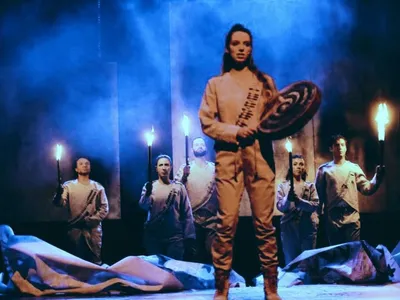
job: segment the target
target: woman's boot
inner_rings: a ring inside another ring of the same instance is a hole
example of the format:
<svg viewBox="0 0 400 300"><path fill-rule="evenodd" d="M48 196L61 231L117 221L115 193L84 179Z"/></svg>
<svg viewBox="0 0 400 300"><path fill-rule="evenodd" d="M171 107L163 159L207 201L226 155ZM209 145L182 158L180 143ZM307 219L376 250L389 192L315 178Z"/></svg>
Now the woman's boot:
<svg viewBox="0 0 400 300"><path fill-rule="evenodd" d="M226 300L228 299L229 285L229 279L230 271L228 271L220 269L215 269L215 274L214 272L215 280L215 286L216 290L214 296L214 300Z"/></svg>
<svg viewBox="0 0 400 300"><path fill-rule="evenodd" d="M263 274L264 278L264 288L265 300L281 300L280 296L279 296L277 291L278 287L278 273L276 269L274 270L268 271Z"/></svg>

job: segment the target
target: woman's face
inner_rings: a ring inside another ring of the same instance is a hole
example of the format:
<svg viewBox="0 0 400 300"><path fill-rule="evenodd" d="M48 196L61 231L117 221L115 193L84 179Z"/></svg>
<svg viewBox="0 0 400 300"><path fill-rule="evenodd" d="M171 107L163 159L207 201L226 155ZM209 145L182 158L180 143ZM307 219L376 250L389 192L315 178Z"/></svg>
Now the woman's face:
<svg viewBox="0 0 400 300"><path fill-rule="evenodd" d="M251 41L250 35L245 32L239 31L232 33L230 44L229 42L229 49L227 49L233 60L238 63L244 63L248 58L251 54L252 50Z"/></svg>
<svg viewBox="0 0 400 300"><path fill-rule="evenodd" d="M294 158L293 161L293 165L292 163L293 169L293 176L295 177L299 177L304 173L305 169L305 163L304 159L300 158Z"/></svg>

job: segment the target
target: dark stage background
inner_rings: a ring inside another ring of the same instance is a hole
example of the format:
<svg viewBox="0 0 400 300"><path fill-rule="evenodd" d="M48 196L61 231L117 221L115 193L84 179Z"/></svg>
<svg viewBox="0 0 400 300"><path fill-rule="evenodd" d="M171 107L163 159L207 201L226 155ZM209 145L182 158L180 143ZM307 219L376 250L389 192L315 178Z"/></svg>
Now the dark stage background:
<svg viewBox="0 0 400 300"><path fill-rule="evenodd" d="M142 254L141 239L145 213L139 210L137 204L142 186L146 180L147 151L143 133L154 125L156 135L153 156L163 153L175 156L176 165L181 162L180 117L186 111L194 122L194 134L199 134L196 112L207 79L219 73L224 34L233 23L242 22L254 31L254 57L261 69L274 77L279 88L297 80L308 79L317 83L323 91L323 102L319 112L307 129L298 134L298 140L308 137L307 145L298 144L297 152L312 150L313 154L307 161L312 175L318 165L331 159L327 142L331 134L341 132L350 138L349 158L359 163L369 177L373 175L379 152L373 117L378 100L385 99L391 112L386 144L387 178L378 194L369 198L361 197L362 237L373 244L383 243L392 249L399 239L400 186L397 182L400 150L399 127L400 95L397 82L400 63L400 21L397 15L398 1L336 1L332 3L321 1L212 1L32 0L2 0L0 5L0 138L2 142L0 179L3 187L0 199L0 223L10 223L17 234L33 234L57 246L64 247L65 212L51 206L51 198L56 186L56 171L53 150L56 143L66 145L66 156L62 159L63 180L73 179L72 160L76 155L87 155L92 158L93 177L106 187L111 206L110 218L104 222L104 257L106 262L112 263L128 255ZM238 228L235 268L243 274L252 275L257 269L254 244L250 217L242 217ZM284 155L278 155L275 162L282 171L288 166ZM279 215L274 220L279 233ZM320 245L326 242L321 234ZM276 180L282 180L280 171Z"/></svg>

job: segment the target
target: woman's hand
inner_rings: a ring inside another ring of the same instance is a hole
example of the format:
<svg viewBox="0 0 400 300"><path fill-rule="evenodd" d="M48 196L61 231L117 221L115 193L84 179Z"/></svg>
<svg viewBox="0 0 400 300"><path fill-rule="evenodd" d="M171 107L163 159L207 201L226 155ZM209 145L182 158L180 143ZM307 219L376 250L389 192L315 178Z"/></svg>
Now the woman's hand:
<svg viewBox="0 0 400 300"><path fill-rule="evenodd" d="M238 140L243 139L253 138L257 131L256 129L252 129L248 127L242 127L238 130L237 134L237 138Z"/></svg>

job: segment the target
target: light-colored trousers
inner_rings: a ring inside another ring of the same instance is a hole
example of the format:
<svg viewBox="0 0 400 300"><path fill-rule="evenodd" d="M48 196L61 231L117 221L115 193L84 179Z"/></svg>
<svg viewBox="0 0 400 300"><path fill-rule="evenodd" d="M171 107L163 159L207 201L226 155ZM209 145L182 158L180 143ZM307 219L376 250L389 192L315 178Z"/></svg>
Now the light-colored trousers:
<svg viewBox="0 0 400 300"><path fill-rule="evenodd" d="M245 187L249 195L253 217L253 223L257 240L258 251L262 272L275 271L278 264L275 231L272 222L274 209L275 189L275 175L270 166L261 153L258 141L253 144L244 148L240 148L231 151L227 150L217 150L216 155L216 188L219 207L218 214L217 234L212 247L213 264L215 268L227 271L231 270L232 265L234 237L236 232L238 222L240 201ZM266 153L270 155L273 153Z"/></svg>
<svg viewBox="0 0 400 300"><path fill-rule="evenodd" d="M94 227L82 226L69 229L68 234L72 248L71 251L75 255L81 258L96 264L101 265L102 263L101 255L102 241L102 224Z"/></svg>

